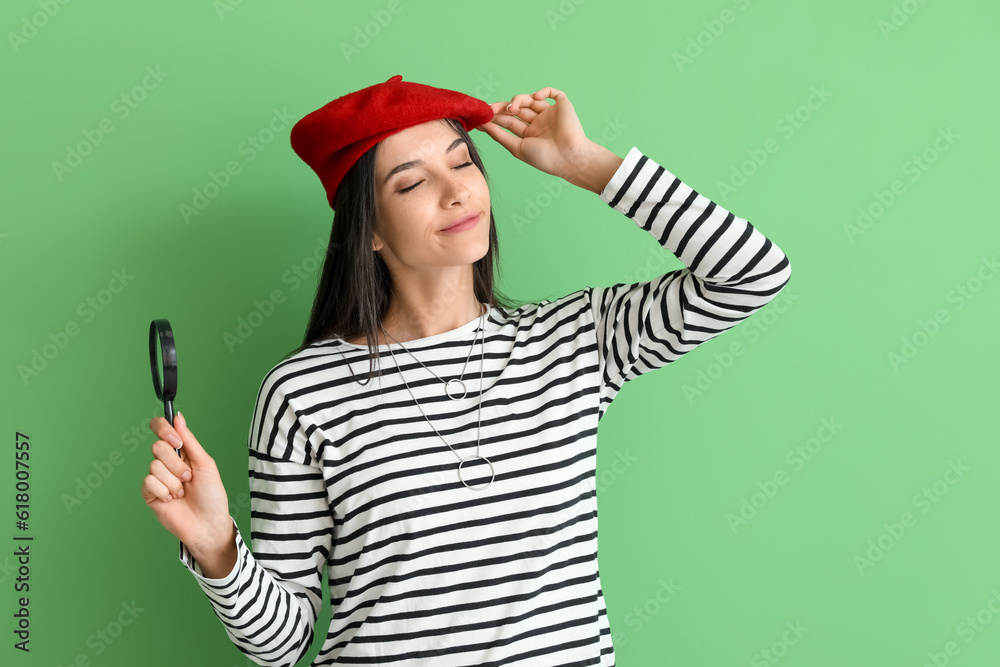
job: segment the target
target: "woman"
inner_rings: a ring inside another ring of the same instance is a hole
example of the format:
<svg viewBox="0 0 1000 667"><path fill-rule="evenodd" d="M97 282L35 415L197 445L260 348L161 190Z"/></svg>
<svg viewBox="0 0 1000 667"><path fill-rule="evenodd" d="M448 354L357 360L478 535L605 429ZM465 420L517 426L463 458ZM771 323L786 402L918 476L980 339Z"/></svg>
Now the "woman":
<svg viewBox="0 0 1000 667"><path fill-rule="evenodd" d="M198 581L235 645L260 665L293 665L310 649L326 570L332 620L314 665L349 662L419 665L614 665L615 659L597 562L596 437L598 423L624 382L667 364L747 318L774 297L791 278L786 255L750 224L697 193L634 147L623 158L587 139L566 93L549 87L490 105L456 92L402 81L397 77L343 97L304 117L292 132L292 147L318 174L337 216L304 344L270 370L262 382L249 436L252 552L242 540L213 460L178 413L174 427L158 416L149 425L158 438L141 493L162 524L180 540L180 559ZM467 131L479 128L523 162L595 193L677 255L686 266L646 282L584 288L553 301L504 306L492 285L497 239L485 171ZM369 365L365 380L353 368Z"/></svg>

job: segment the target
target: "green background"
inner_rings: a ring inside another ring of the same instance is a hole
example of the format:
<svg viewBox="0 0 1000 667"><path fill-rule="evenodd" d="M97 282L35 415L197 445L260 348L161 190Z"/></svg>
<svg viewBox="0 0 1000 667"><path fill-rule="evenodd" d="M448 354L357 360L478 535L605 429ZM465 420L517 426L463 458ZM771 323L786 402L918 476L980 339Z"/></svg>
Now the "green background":
<svg viewBox="0 0 1000 667"><path fill-rule="evenodd" d="M332 217L317 176L290 149L287 124L272 136L262 133L278 109L299 118L333 98L395 76L499 101L550 86L567 92L588 135L623 157L633 145L713 200L752 222L788 255L794 269L784 297L668 367L625 385L599 432L600 571L619 665L923 665L996 666L1000 643L1000 550L996 400L999 281L994 279L998 218L985 196L995 188L998 139L995 76L1000 7L988 0L797 2L413 2L3 2L0 54L3 215L0 219L2 430L4 441L0 574L4 665L69 665L81 655L93 665L245 665L193 578L177 559L177 540L160 525L139 495L151 459L148 420L163 411L151 388L146 340L150 319L169 318L178 339L180 411L219 465L241 533L249 538L246 437L259 384L266 372L301 341L319 274L302 268L328 237ZM502 289L521 302L555 298L583 287L644 280L682 265L645 232L590 193L568 185L547 201L552 178L519 161L483 132L475 132L489 174L502 251ZM14 582L14 446L16 430L31 435L31 653L13 649ZM233 159L241 171L188 223L179 210ZM251 335L232 349L223 338L277 288L285 298ZM79 328L36 375L19 372L70 323ZM54 167L103 123L114 126L68 173ZM99 312L79 308L107 288L116 269L134 276ZM99 639L133 601L140 613L110 644ZM329 610L321 617L309 664L324 636ZM879 213L856 230L859 207ZM121 95L144 98L124 116ZM813 446L808 462L794 463L795 449ZM262 143L251 155L243 142L258 134ZM796 623L807 630L799 639L783 632ZM959 478L946 473L951 463L968 468ZM889 532L907 511L912 525ZM761 492L776 475L787 483Z"/></svg>

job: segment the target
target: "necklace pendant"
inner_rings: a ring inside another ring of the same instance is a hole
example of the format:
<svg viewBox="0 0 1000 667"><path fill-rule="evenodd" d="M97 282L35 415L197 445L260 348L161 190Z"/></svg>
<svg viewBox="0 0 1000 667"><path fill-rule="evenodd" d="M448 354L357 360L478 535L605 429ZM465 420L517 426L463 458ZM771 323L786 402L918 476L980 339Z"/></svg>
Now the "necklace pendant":
<svg viewBox="0 0 1000 667"><path fill-rule="evenodd" d="M483 456L473 456L461 461L458 466L458 472L460 480L466 487L477 491L485 489L492 483L495 478L495 471L493 465L487 457ZM469 485L465 480L462 474L462 467L466 461L480 459L484 461L489 465L491 472L491 478L486 484L474 487Z"/></svg>
<svg viewBox="0 0 1000 667"><path fill-rule="evenodd" d="M453 400L460 400L464 398L467 394L467 388L465 384L462 380L457 378L454 378L449 380L446 384L446 392L449 398ZM461 385L462 392L462 396L453 396L451 392L451 386L453 382Z"/></svg>

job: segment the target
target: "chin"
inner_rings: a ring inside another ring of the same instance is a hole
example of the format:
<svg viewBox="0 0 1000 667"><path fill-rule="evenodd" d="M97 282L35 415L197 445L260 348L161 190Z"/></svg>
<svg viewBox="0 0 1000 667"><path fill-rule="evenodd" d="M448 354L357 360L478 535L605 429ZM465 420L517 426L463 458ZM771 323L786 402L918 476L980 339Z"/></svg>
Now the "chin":
<svg viewBox="0 0 1000 667"><path fill-rule="evenodd" d="M487 255L489 251L489 242L488 238L480 240L477 239L475 243L469 243L469 251L466 257L467 263L473 264Z"/></svg>

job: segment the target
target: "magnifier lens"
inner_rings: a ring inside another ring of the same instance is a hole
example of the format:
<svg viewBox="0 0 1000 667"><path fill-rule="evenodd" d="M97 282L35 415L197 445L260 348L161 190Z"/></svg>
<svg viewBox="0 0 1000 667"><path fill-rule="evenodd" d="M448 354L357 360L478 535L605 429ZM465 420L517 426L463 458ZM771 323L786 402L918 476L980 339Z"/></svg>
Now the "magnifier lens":
<svg viewBox="0 0 1000 667"><path fill-rule="evenodd" d="M150 325L149 338L149 347L152 378L157 398L164 403L164 416L173 427L174 419L174 412L172 402L176 396L177 388L177 364L173 333L168 321L163 319L152 321ZM180 448L175 448L176 454L180 456Z"/></svg>
<svg viewBox="0 0 1000 667"><path fill-rule="evenodd" d="M162 379L166 375L161 371L163 363L163 352L159 335L157 335L155 339L155 355L156 363L153 368L154 374L154 385L156 392L157 398L163 400Z"/></svg>

